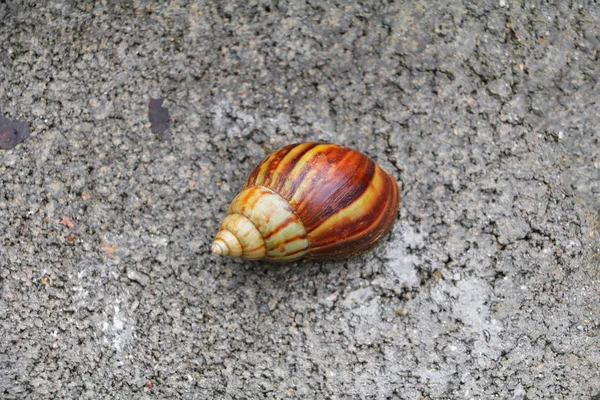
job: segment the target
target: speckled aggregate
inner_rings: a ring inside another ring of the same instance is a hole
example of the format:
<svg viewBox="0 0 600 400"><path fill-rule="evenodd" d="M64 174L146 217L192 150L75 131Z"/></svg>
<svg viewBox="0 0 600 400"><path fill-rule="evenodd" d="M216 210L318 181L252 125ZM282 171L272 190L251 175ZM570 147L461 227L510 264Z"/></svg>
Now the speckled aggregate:
<svg viewBox="0 0 600 400"><path fill-rule="evenodd" d="M285 399L587 399L600 397L600 239L600 138L599 87L600 11L581 2L449 1L444 8L425 2L210 1L197 3L176 0L167 2L56 2L11 1L0 4L0 107L5 117L29 122L31 138L0 155L0 398ZM286 266L236 261L210 254L210 243L228 206L254 166L270 152L291 142L332 141L363 151L401 182L402 203L398 222L384 244L366 255L339 262L302 262ZM160 136L151 132L147 103L162 97L170 115L169 128Z"/></svg>

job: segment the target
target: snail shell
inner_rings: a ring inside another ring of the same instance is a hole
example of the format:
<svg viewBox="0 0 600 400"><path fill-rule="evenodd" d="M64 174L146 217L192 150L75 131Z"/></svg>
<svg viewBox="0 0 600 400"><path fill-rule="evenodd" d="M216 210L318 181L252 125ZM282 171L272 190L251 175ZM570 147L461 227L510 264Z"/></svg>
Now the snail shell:
<svg viewBox="0 0 600 400"><path fill-rule="evenodd" d="M297 260L301 258L326 259L345 258L371 249L391 228L396 218L400 200L398 186L393 177L362 153L339 145L319 143L301 143L286 146L266 157L252 172L241 191L233 200L211 248L214 253L251 260L262 259L281 262Z"/></svg>

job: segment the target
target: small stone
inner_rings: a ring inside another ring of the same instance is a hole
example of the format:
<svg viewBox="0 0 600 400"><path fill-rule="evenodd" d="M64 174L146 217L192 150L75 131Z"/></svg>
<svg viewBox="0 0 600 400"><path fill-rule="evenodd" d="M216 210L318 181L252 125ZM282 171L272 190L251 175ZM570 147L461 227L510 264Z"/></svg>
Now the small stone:
<svg viewBox="0 0 600 400"><path fill-rule="evenodd" d="M70 227L71 229L74 225L70 218L65 216L65 218L64 216L60 222L60 224L65 226L70 229Z"/></svg>
<svg viewBox="0 0 600 400"><path fill-rule="evenodd" d="M150 278L146 275L142 273L137 272L137 271L132 269L128 269L127 272L127 277L131 280L136 282L143 286L147 286L150 282Z"/></svg>

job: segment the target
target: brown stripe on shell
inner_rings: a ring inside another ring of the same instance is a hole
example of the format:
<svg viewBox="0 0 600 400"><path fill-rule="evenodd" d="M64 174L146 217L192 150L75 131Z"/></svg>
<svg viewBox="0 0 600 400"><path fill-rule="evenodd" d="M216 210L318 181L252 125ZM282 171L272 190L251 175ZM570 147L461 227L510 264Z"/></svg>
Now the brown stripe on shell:
<svg viewBox="0 0 600 400"><path fill-rule="evenodd" d="M287 253L283 256L286 258L293 256L297 254L305 252L306 250L304 247L293 252ZM265 259L269 260L270 258L268 257Z"/></svg>
<svg viewBox="0 0 600 400"><path fill-rule="evenodd" d="M300 201L294 201L300 198L312 201L303 193L299 196L298 190L313 189L318 186L323 180L327 184L333 183L331 178L339 178L342 176L337 166L346 154L351 155L350 149L328 144L323 144L306 153L301 164L292 169L288 184L279 189L284 197L292 204L295 209L298 209Z"/></svg>
<svg viewBox="0 0 600 400"><path fill-rule="evenodd" d="M330 230L323 232L318 236L309 236L311 245L310 258L342 258L366 251L373 247L380 238L389 232L396 218L399 202L398 186L394 179L378 167L377 171L385 181L380 192L373 199L382 199L384 203L376 201L369 202L370 210L363 210L364 214L360 219L343 224L337 224Z"/></svg>
<svg viewBox="0 0 600 400"><path fill-rule="evenodd" d="M282 242L282 244L287 244L293 242L297 240L299 240L303 239L307 237L306 234L301 234L287 239Z"/></svg>
<svg viewBox="0 0 600 400"><path fill-rule="evenodd" d="M267 235L263 236L263 239L266 240L270 239L272 236L278 234L281 230L285 228L291 223L297 221L298 216L294 215L291 215L291 216L285 219L276 227L270 232Z"/></svg>
<svg viewBox="0 0 600 400"><path fill-rule="evenodd" d="M254 208L257 202L260 201L260 197L255 195L257 194L249 190L245 192L243 190L237 195L240 196L237 203L243 204L243 209L250 209ZM231 213L234 202L232 202L227 213Z"/></svg>
<svg viewBox="0 0 600 400"><path fill-rule="evenodd" d="M382 202L377 200L382 199L389 199L393 195L394 187L388 184L389 180L386 174L378 168L377 175L382 181L379 192L371 185L366 189L370 192L364 192L365 196L370 196L369 201L361 207L359 219L348 220L346 223L336 223L332 228L336 235L331 234L331 230L322 232L317 236L313 235L315 247L336 243L341 239L348 239L358 234L363 235L371 234L368 227L380 219L382 215L388 208L388 202ZM345 211L341 207L338 212ZM355 198L355 201L364 199Z"/></svg>
<svg viewBox="0 0 600 400"><path fill-rule="evenodd" d="M283 151L277 152L275 157L270 162L266 163L261 169L265 171L263 179L264 182L271 182L273 174L277 172L278 168L282 161L285 157L293 148L293 147L288 148Z"/></svg>
<svg viewBox="0 0 600 400"><path fill-rule="evenodd" d="M315 147L319 146L319 143L306 143L298 146L303 146L302 150L291 158L287 159L282 163L276 179L263 183L288 201L289 199L285 192L284 187L285 183L291 180L297 179L293 176L292 172L300 160L304 158L309 153L313 154Z"/></svg>
<svg viewBox="0 0 600 400"><path fill-rule="evenodd" d="M310 190L303 194L303 201L296 206L297 211L301 218L307 231L310 232L331 217L351 204L367 190L375 172L375 164L365 156L359 157L359 153L352 152L339 163L323 174L316 184L311 185Z"/></svg>
<svg viewBox="0 0 600 400"><path fill-rule="evenodd" d="M262 244L254 248L246 250L245 252L247 253L251 253L256 251L260 249L265 247L264 244Z"/></svg>
<svg viewBox="0 0 600 400"><path fill-rule="evenodd" d="M238 213L244 216L248 221L254 225L264 243L265 255L267 259L278 260L288 258L288 253L292 253L300 258L308 252L309 246L308 237L301 221L287 201L267 187L261 185L247 188L238 194L230 206L230 213ZM296 240L286 241L293 236Z"/></svg>
<svg viewBox="0 0 600 400"><path fill-rule="evenodd" d="M288 169L294 166L307 150L308 151L319 144L317 143L301 143L286 146L276 151L263 160L254 170L246 182L244 188L255 186L262 186L274 189L276 180L287 180ZM297 148L300 148L300 153L297 152Z"/></svg>
<svg viewBox="0 0 600 400"><path fill-rule="evenodd" d="M292 144L284 147L271 154L264 159L252 172L249 177L246 181L244 188L250 187L256 185L257 180L265 180L259 178L260 172L263 171L267 172L276 169L278 165L281 161L297 144Z"/></svg>

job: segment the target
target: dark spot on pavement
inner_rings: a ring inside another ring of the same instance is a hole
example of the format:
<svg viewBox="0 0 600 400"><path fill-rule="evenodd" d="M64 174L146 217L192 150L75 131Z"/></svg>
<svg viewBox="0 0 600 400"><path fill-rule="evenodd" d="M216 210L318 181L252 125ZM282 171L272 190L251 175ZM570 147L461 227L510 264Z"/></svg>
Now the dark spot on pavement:
<svg viewBox="0 0 600 400"><path fill-rule="evenodd" d="M13 120L6 118L0 114L0 148L6 150L10 150L28 138L30 134L29 122L25 121Z"/></svg>
<svg viewBox="0 0 600 400"><path fill-rule="evenodd" d="M151 125L151 132L161 134L167 130L170 117L168 109L162 106L164 99L160 98L161 99L151 99L149 103L149 108L148 117L150 121Z"/></svg>

